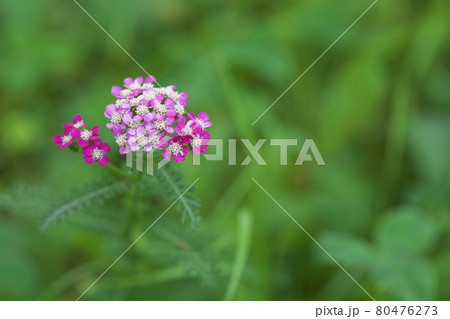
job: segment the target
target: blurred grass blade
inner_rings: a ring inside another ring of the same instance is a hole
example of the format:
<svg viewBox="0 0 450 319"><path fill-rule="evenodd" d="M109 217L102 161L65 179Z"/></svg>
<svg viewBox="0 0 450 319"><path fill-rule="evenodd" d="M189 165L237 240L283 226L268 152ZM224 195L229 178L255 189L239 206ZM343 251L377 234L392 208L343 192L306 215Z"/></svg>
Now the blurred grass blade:
<svg viewBox="0 0 450 319"><path fill-rule="evenodd" d="M224 299L227 300L232 300L240 282L244 268L248 255L250 245L252 229L253 221L252 215L248 209L244 209L239 212L238 218L238 227L237 248L233 268L231 274L230 281L227 288Z"/></svg>

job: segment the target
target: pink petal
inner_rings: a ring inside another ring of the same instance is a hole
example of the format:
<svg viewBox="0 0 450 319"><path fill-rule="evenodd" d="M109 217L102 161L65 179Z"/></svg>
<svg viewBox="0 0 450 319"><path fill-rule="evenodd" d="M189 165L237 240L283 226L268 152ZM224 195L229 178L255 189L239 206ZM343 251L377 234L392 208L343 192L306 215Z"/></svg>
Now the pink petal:
<svg viewBox="0 0 450 319"><path fill-rule="evenodd" d="M108 104L106 107L105 112L106 113L104 113L106 117L110 118L112 113L116 110L116 105L114 104Z"/></svg>
<svg viewBox="0 0 450 319"><path fill-rule="evenodd" d="M173 107L176 103L173 99L169 98L167 98L164 103L165 106L169 107Z"/></svg>
<svg viewBox="0 0 450 319"><path fill-rule="evenodd" d="M196 135L200 135L202 133L203 129L201 126L198 126L193 129L193 134Z"/></svg>
<svg viewBox="0 0 450 319"><path fill-rule="evenodd" d="M181 92L180 94L180 98L186 98L187 100L188 96L188 92Z"/></svg>
<svg viewBox="0 0 450 319"><path fill-rule="evenodd" d="M203 140L209 141L210 139L210 134L205 130L203 130L200 136L201 136Z"/></svg>
<svg viewBox="0 0 450 319"><path fill-rule="evenodd" d="M145 80L145 83L150 83L157 80L156 79L154 76L150 75L151 76L147 76Z"/></svg>
<svg viewBox="0 0 450 319"><path fill-rule="evenodd" d="M197 119L199 119L203 121L207 121L209 119L209 115L208 114L204 112L200 112L197 117Z"/></svg>
<svg viewBox="0 0 450 319"><path fill-rule="evenodd" d="M177 126L182 127L184 127L186 124L186 120L185 116L181 115L180 116L177 121Z"/></svg>
<svg viewBox="0 0 450 319"><path fill-rule="evenodd" d="M183 106L186 106L188 103L188 94L187 92L183 92L180 94L180 98L178 99L178 103Z"/></svg>
<svg viewBox="0 0 450 319"><path fill-rule="evenodd" d="M99 138L99 140L93 141L92 146L95 147L101 147L99 146L103 143L102 142Z"/></svg>
<svg viewBox="0 0 450 319"><path fill-rule="evenodd" d="M53 137L53 143L57 144L61 144L63 139L63 136L61 135L57 135Z"/></svg>
<svg viewBox="0 0 450 319"><path fill-rule="evenodd" d="M109 153L111 149L108 143L104 142L106 143L102 143L99 148L99 149L103 151L104 154L108 153L108 151Z"/></svg>
<svg viewBox="0 0 450 319"><path fill-rule="evenodd" d="M123 98L122 97L120 94L120 93L122 90L122 88L118 86L113 86L111 90L111 94L119 98Z"/></svg>
<svg viewBox="0 0 450 319"><path fill-rule="evenodd" d="M92 154L93 148L94 147L91 147L87 146L89 147L85 147L82 149L82 153L87 156L90 156Z"/></svg>
<svg viewBox="0 0 450 319"><path fill-rule="evenodd" d="M166 116L172 118L176 117L177 114L175 110L171 109L167 111Z"/></svg>
<svg viewBox="0 0 450 319"><path fill-rule="evenodd" d="M153 120L154 118L154 113L150 113L148 114L147 114L143 116L144 122L148 123L149 122Z"/></svg>
<svg viewBox="0 0 450 319"><path fill-rule="evenodd" d="M169 133L172 133L176 130L174 128L169 126L170 127L166 127L165 130L165 131Z"/></svg>
<svg viewBox="0 0 450 319"><path fill-rule="evenodd" d="M76 138L80 138L81 132L79 129L72 129L71 133L69 134L71 134L73 138L78 139Z"/></svg>
<svg viewBox="0 0 450 319"><path fill-rule="evenodd" d="M100 166L104 166L108 164L110 161L108 157L105 156L101 157L98 161L98 162Z"/></svg>
<svg viewBox="0 0 450 319"><path fill-rule="evenodd" d="M128 87L134 83L134 80L130 77L129 77L125 79L124 80L123 82L126 87Z"/></svg>
<svg viewBox="0 0 450 319"><path fill-rule="evenodd" d="M131 112L127 112L123 117L123 121L125 124L129 124L129 123L132 119L131 115L133 114Z"/></svg>
<svg viewBox="0 0 450 319"><path fill-rule="evenodd" d="M113 126L111 129L113 136L116 137L119 135L121 135L123 132L123 128L120 126Z"/></svg>
<svg viewBox="0 0 450 319"><path fill-rule="evenodd" d="M167 125L171 125L175 122L175 118L170 118L170 117L166 119L166 121Z"/></svg>
<svg viewBox="0 0 450 319"><path fill-rule="evenodd" d="M86 163L91 164L95 162L95 160L91 157L93 156L87 156L83 157L83 158Z"/></svg>
<svg viewBox="0 0 450 319"><path fill-rule="evenodd" d="M130 145L131 150L134 151L138 151L139 150L139 146L135 145Z"/></svg>
<svg viewBox="0 0 450 319"><path fill-rule="evenodd" d="M128 147L121 147L119 150L119 152L120 154L124 154L129 153L130 149L130 147L126 146Z"/></svg>
<svg viewBox="0 0 450 319"><path fill-rule="evenodd" d="M90 141L86 140L80 139L78 142L79 145L83 147L88 147L90 143Z"/></svg>
<svg viewBox="0 0 450 319"><path fill-rule="evenodd" d="M167 147L168 142L165 140L160 140L159 145L158 143L157 148L161 149L165 147L166 145Z"/></svg>
<svg viewBox="0 0 450 319"><path fill-rule="evenodd" d="M166 149L165 149L162 154L163 156L166 160L170 160L171 158L171 154L170 150Z"/></svg>
<svg viewBox="0 0 450 319"><path fill-rule="evenodd" d="M185 161L185 157L181 156L183 155L176 154L178 155L174 155L174 161L177 162L181 162Z"/></svg>
<svg viewBox="0 0 450 319"><path fill-rule="evenodd" d="M78 122L82 121L82 117L79 113L77 116L76 114L73 118L73 122L74 124Z"/></svg>
<svg viewBox="0 0 450 319"><path fill-rule="evenodd" d="M189 153L189 147L187 145L183 145L182 148L182 152L185 156L186 155Z"/></svg>
<svg viewBox="0 0 450 319"><path fill-rule="evenodd" d="M196 117L194 113L190 112L188 115L188 119L194 121L196 120Z"/></svg>

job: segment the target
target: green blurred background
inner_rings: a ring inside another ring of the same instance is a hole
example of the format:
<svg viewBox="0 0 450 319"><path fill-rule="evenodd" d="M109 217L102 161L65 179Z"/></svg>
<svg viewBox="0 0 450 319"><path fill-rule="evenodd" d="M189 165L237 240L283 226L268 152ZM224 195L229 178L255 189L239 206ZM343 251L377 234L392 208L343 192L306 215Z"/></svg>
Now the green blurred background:
<svg viewBox="0 0 450 319"><path fill-rule="evenodd" d="M450 169L450 91L449 2L444 0L421 1L417 0L379 1L271 110L252 126L252 122L366 9L372 1L347 0L256 1L165 0L79 1L149 73L155 75L161 85L176 85L180 91L189 91L189 111L207 111L215 125L209 129L213 138L248 138L254 143L260 138L277 138L314 139L327 165L322 167L310 161L301 166L293 165L301 147L289 147L288 166L279 166L279 148L264 145L261 153L269 165L228 166L226 162L203 161L201 166L193 166L191 156L179 167L190 183L200 176L196 189L203 216L197 231L181 223L175 212L170 211L83 297L87 300L369 300L368 296L250 179L254 178L378 300L450 300ZM89 219L89 211L108 210L109 203L87 208L85 214L43 232L39 230L40 216L66 192L93 179L102 179L103 169L97 165L89 165L67 150L57 151L51 141L53 135L60 134L62 123L80 112L90 124L99 124L103 140L113 143L103 113L105 105L111 102L110 88L129 76L144 76L143 71L71 0L24 1L0 0L1 139L0 224L0 300L75 300L167 206L167 202L156 204L134 228L130 240L104 234L109 219ZM247 156L242 143L238 143L238 164ZM113 154L112 161L119 165L125 159Z"/></svg>

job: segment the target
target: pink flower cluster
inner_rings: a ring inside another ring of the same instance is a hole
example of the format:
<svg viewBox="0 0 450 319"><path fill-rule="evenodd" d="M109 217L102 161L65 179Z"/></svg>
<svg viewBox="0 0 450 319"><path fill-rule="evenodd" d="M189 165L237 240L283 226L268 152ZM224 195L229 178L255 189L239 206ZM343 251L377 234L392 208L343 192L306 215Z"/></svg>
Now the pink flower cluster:
<svg viewBox="0 0 450 319"><path fill-rule="evenodd" d="M149 151L153 149L163 149L163 157L169 161L173 156L174 161L181 162L185 160L185 156L191 151L195 154L206 152L208 148L208 143L210 136L206 128L212 126L208 114L201 112L197 115L193 113L187 114L185 108L188 102L188 92L177 92L175 86L155 87L156 80L154 76L149 76L144 80L142 76L135 79L129 78L124 79L124 87L112 86L111 94L117 98L114 104L107 105L104 114L111 121L106 126L113 134L120 148L119 153L123 154L137 150Z"/></svg>
<svg viewBox="0 0 450 319"><path fill-rule="evenodd" d="M71 146L74 142L78 142L78 145L82 147L82 152L84 155L84 161L89 164L97 161L102 166L107 165L109 161L108 157L104 156L110 151L110 146L106 143L102 142L98 133L99 129L99 126L95 126L90 130L85 128L89 123L84 123L81 115L74 115L72 123L66 123L63 125L64 131L64 135L57 135L53 137L53 143L57 144L57 149L60 149Z"/></svg>

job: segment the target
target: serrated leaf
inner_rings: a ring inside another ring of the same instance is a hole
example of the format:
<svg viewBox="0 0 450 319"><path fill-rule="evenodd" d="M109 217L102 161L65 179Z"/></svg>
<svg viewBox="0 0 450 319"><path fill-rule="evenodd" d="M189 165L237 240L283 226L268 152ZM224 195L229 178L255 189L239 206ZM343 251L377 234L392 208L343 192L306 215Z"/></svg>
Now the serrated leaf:
<svg viewBox="0 0 450 319"><path fill-rule="evenodd" d="M379 284L388 293L397 299L404 300L433 300L435 297L437 285L436 275L431 265L427 261L420 259L401 259L393 255L383 255L378 258L378 262L374 271Z"/></svg>
<svg viewBox="0 0 450 319"><path fill-rule="evenodd" d="M197 199L192 195L192 188L185 192L190 185L185 181L183 176L169 163L165 166L156 172L155 176L160 183L160 189L166 193L172 201L178 200L175 206L177 210L182 213L182 222L189 219L192 227L197 227L200 218L198 209L200 205Z"/></svg>
<svg viewBox="0 0 450 319"><path fill-rule="evenodd" d="M325 233L318 237L319 243L340 263L346 266L357 267L368 270L372 265L374 258L373 248L367 243L352 236L340 233ZM319 258L327 262L334 263L332 259L321 251L319 251Z"/></svg>
<svg viewBox="0 0 450 319"><path fill-rule="evenodd" d="M51 212L45 219L41 226L42 231L46 229L71 213L79 211L95 203L101 204L104 200L112 197L117 194L122 193L127 190L125 182L120 181L110 184L110 183L101 186L99 185L86 187L82 190L74 191L74 193L78 195L75 198L72 194L71 198L65 201L54 209Z"/></svg>
<svg viewBox="0 0 450 319"><path fill-rule="evenodd" d="M437 231L436 227L433 221L421 212L413 208L402 208L383 217L375 230L375 240L380 250L402 255L415 255L424 253L432 247L436 239Z"/></svg>

